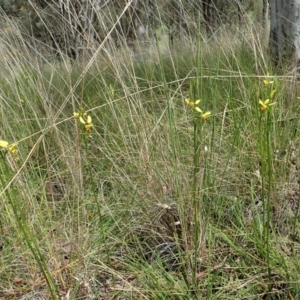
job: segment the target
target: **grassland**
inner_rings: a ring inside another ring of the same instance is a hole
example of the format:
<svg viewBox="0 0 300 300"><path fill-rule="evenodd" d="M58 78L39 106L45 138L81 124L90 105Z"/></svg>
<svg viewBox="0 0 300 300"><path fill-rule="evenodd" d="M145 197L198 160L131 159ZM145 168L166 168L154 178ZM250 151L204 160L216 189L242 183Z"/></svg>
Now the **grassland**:
<svg viewBox="0 0 300 300"><path fill-rule="evenodd" d="M104 52L105 47L89 60L74 66L63 60L55 64L51 61L37 59L20 41L10 44L7 38L8 55L2 55L0 86L1 141L0 188L0 299L246 299L300 299L300 253L298 212L299 196L299 92L297 72L278 70L273 67L258 33L252 28L247 31L247 35L226 33L208 40L202 39L179 42L172 49L161 43L150 45L151 52L139 53L139 59L129 50ZM192 105L198 98L200 110L212 113L206 120Z"/></svg>

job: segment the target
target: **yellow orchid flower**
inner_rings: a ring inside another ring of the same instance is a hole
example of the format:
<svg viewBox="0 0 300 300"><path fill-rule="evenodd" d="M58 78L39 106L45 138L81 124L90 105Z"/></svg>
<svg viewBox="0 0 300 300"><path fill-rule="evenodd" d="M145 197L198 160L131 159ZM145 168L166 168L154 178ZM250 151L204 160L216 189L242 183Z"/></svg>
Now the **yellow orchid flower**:
<svg viewBox="0 0 300 300"><path fill-rule="evenodd" d="M0 141L0 147L5 148L6 149L9 144L7 141L1 140Z"/></svg>
<svg viewBox="0 0 300 300"><path fill-rule="evenodd" d="M209 111L208 111L204 113L203 112L199 107L195 107L195 110L200 113L201 118L204 120L206 120L211 116L211 112Z"/></svg>
<svg viewBox="0 0 300 300"><path fill-rule="evenodd" d="M273 84L274 82L275 81L271 81L266 79L263 81L263 83L266 88L270 86L269 85Z"/></svg>
<svg viewBox="0 0 300 300"><path fill-rule="evenodd" d="M79 121L84 125L87 132L90 132L92 129L93 128L92 119L90 115L87 115L86 118L85 118L81 116L79 117Z"/></svg>
<svg viewBox="0 0 300 300"><path fill-rule="evenodd" d="M16 143L10 144L6 141L2 140L0 140L0 147L5 149L9 152L14 155L17 154L18 150L16 149L17 145Z"/></svg>
<svg viewBox="0 0 300 300"><path fill-rule="evenodd" d="M78 112L73 112L73 116L77 119L79 119L80 115L80 113Z"/></svg>
<svg viewBox="0 0 300 300"><path fill-rule="evenodd" d="M201 117L203 120L207 120L211 115L211 112L209 111L206 112L201 115Z"/></svg>
<svg viewBox="0 0 300 300"><path fill-rule="evenodd" d="M276 94L277 90L276 92L276 88L275 90L272 90L270 94L270 99L273 99Z"/></svg>
<svg viewBox="0 0 300 300"><path fill-rule="evenodd" d="M194 101L190 101L190 99L188 98L186 98L185 101L189 106L193 108L200 103L201 100L199 99Z"/></svg>
<svg viewBox="0 0 300 300"><path fill-rule="evenodd" d="M16 149L17 145L18 144L12 144L7 147L8 152L9 152L14 155L17 154L18 150Z"/></svg>
<svg viewBox="0 0 300 300"><path fill-rule="evenodd" d="M272 106L276 104L276 102L272 102L271 104L270 99L268 99L264 101L260 100L259 99L260 108L258 108L262 111L263 111L267 110L270 106Z"/></svg>
<svg viewBox="0 0 300 300"><path fill-rule="evenodd" d="M84 111L80 111L82 112L73 112L73 116L77 119L79 119L81 117L87 116L87 113Z"/></svg>
<svg viewBox="0 0 300 300"><path fill-rule="evenodd" d="M267 72L266 79L264 80L263 81L264 86L267 88L272 84L275 82L271 80L269 80L270 75L269 77L269 72Z"/></svg>
<svg viewBox="0 0 300 300"><path fill-rule="evenodd" d="M86 111L82 110L78 111L74 111L73 114L74 118L78 120L80 117L84 117L88 115L87 114Z"/></svg>

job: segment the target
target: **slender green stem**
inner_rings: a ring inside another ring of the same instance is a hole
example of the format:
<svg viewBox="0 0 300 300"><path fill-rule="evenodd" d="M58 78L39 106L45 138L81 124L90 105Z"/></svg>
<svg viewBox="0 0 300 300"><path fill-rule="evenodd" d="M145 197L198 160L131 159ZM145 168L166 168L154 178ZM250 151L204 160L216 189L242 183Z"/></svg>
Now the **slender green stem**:
<svg viewBox="0 0 300 300"><path fill-rule="evenodd" d="M28 247L32 253L46 281L51 295L52 300L59 299L59 293L54 279L51 273L48 268L46 261L41 251L37 241L34 235L30 230L25 217L22 210L22 206L19 202L19 196L12 196L15 192L17 195L17 191L13 190L6 189L5 194L8 200L13 212L18 227ZM5 157L2 152L1 158L4 162L3 164L5 168L5 173L2 172L0 179L2 186L5 187L6 185L6 181L4 178L11 178L11 172Z"/></svg>
<svg viewBox="0 0 300 300"><path fill-rule="evenodd" d="M270 140L271 119L271 115L270 111L268 111L267 118L266 136L266 140L267 146L266 144L267 152L267 165L268 163L267 170L268 170L267 175L267 182L268 180L267 189L267 201L266 205L267 213L266 236L267 256L268 276L270 281L271 281L271 277L270 256L270 241L271 219L271 204L270 200L271 196L272 174L272 146Z"/></svg>
<svg viewBox="0 0 300 300"><path fill-rule="evenodd" d="M198 254L200 226L199 222L200 214L200 200L198 197L198 184L199 162L199 143L200 139L199 134L200 132L199 127L199 123L198 125L199 120L197 120L195 115L195 111L193 110L194 133L194 141L193 174L192 197L193 208L194 214L194 221L195 225L194 230L194 255L193 268L194 268L193 272L194 280L196 280Z"/></svg>

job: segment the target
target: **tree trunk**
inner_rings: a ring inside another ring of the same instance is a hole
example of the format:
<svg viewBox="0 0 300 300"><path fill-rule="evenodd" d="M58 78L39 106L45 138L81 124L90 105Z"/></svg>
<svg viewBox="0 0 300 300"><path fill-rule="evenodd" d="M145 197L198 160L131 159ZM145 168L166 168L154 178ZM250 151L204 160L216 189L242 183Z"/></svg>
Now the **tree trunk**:
<svg viewBox="0 0 300 300"><path fill-rule="evenodd" d="M267 27L269 15L269 1L267 0L263 0L263 4L262 17L262 26L265 30Z"/></svg>
<svg viewBox="0 0 300 300"><path fill-rule="evenodd" d="M284 64L291 64L295 67L300 61L300 0L273 0L271 3L271 20L270 39L269 43L270 53L272 58L276 64L281 66Z"/></svg>

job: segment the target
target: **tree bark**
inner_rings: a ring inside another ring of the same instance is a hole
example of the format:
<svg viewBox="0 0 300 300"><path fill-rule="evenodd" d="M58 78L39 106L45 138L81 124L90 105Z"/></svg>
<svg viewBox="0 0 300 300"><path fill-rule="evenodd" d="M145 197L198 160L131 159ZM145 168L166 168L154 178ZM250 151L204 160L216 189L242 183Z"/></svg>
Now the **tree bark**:
<svg viewBox="0 0 300 300"><path fill-rule="evenodd" d="M267 0L263 0L263 4L262 17L262 26L265 30L267 27L267 26L269 15L269 1Z"/></svg>
<svg viewBox="0 0 300 300"><path fill-rule="evenodd" d="M300 61L300 0L273 0L271 3L271 23L270 34L269 47L271 56L277 65L290 64L294 66L298 65Z"/></svg>

